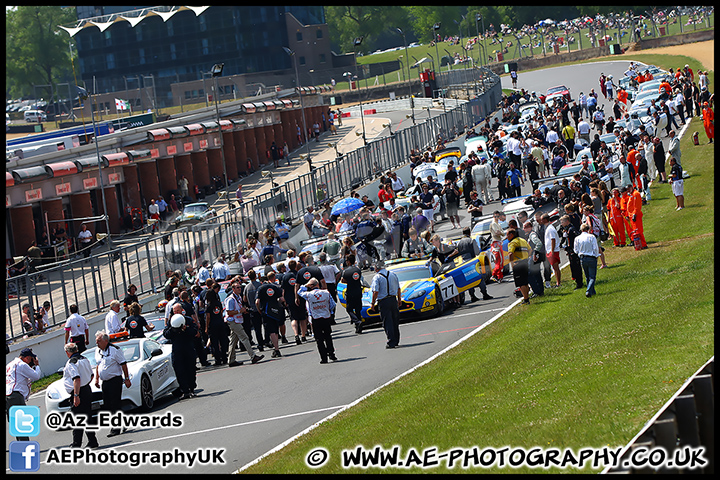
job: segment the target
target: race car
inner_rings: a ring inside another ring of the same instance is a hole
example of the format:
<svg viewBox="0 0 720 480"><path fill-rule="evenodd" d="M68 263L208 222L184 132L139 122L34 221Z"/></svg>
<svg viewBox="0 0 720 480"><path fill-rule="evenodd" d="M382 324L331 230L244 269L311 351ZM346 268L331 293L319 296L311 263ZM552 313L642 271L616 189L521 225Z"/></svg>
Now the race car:
<svg viewBox="0 0 720 480"><path fill-rule="evenodd" d="M183 225L199 223L209 218L217 216L216 210L208 205L208 203L202 202L190 204L185 206L182 212L175 221L175 226L179 227Z"/></svg>
<svg viewBox="0 0 720 480"><path fill-rule="evenodd" d="M464 142L465 150L465 155L461 159L461 161L465 160L471 153L475 152L475 153L479 159L485 158L489 158L487 147L487 141L486 137L482 136L476 136L472 137Z"/></svg>
<svg viewBox="0 0 720 480"><path fill-rule="evenodd" d="M414 259L402 259L386 262L387 269L398 276L403 304L400 308L400 319L404 320L433 317L441 314L444 310L444 305L446 301L480 284L482 277L490 273L490 266L486 254L482 253L465 262L460 255L443 264L437 259L428 258ZM363 286L361 318L363 322L358 331L368 326L381 323L380 313L377 308L371 311L372 293L369 286ZM337 293L340 305L346 306L345 290L347 285L341 282L337 286Z"/></svg>
<svg viewBox="0 0 720 480"><path fill-rule="evenodd" d="M161 344L149 338L132 338L123 337L110 340L121 349L126 359L131 386L122 388L122 399L123 407L131 409L140 408L146 411L152 409L156 400L171 393L179 387L171 360L171 352L172 346L168 344ZM64 387L63 380L61 379L52 383L47 389L45 397L46 412L68 412L70 408L71 397ZM92 380L90 384L92 391L92 410L98 410L103 406L102 381L99 389ZM88 359L94 371L96 365L95 356L97 346L84 351L82 355Z"/></svg>
<svg viewBox="0 0 720 480"><path fill-rule="evenodd" d="M560 96L564 97L569 102L571 101L571 97L569 89L564 85L560 85L553 87L549 88L544 96L541 96L541 103L549 102L555 98Z"/></svg>

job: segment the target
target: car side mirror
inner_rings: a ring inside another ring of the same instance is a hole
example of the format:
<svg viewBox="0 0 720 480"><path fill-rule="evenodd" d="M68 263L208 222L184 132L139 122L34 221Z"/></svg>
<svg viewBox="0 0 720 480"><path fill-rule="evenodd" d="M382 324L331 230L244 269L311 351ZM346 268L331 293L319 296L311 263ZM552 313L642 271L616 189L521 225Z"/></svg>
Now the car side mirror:
<svg viewBox="0 0 720 480"><path fill-rule="evenodd" d="M151 357L153 357L158 356L163 354L163 350L159 348L155 349L151 352Z"/></svg>

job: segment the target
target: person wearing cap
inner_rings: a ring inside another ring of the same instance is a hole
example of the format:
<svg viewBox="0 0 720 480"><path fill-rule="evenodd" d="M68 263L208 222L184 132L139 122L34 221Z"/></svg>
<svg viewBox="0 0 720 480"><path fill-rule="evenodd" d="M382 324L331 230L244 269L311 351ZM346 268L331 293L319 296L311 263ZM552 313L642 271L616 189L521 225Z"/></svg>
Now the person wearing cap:
<svg viewBox="0 0 720 480"><path fill-rule="evenodd" d="M673 193L676 198L676 211L684 209L684 181L682 175L682 169L678 161L674 156L670 156L669 161L671 167L670 170L669 180Z"/></svg>
<svg viewBox="0 0 720 480"><path fill-rule="evenodd" d="M20 355L6 365L6 414L9 422L9 411L12 406L24 406L30 394L30 387L32 382L39 380L42 376L38 358L33 352L31 348L26 348L21 350ZM28 441L29 437L15 437L19 441Z"/></svg>
<svg viewBox="0 0 720 480"><path fill-rule="evenodd" d="M77 346L73 343L68 343L64 347L68 359L63 370L63 383L64 387L71 397L71 413L77 417L85 417L86 424L90 426L94 425L94 417L92 413L92 406L93 394L90 385L94 375L89 359L79 353ZM81 427L73 429L71 448L82 448L83 433L87 434L88 442L85 448L98 448L96 433L92 427L85 429Z"/></svg>
<svg viewBox="0 0 720 480"><path fill-rule="evenodd" d="M96 388L100 388L100 381L102 381L103 409L114 413L121 409L122 394L123 384L126 388L130 388L131 382L127 366L127 362L121 349L109 341L109 336L105 331L101 330L95 334L95 339L97 347L95 354L95 384ZM108 437L112 437L121 433L121 429L118 427L110 430Z"/></svg>
<svg viewBox="0 0 720 480"><path fill-rule="evenodd" d="M370 310L374 310L378 308L387 339L386 349L392 349L398 346L400 340L399 321L399 308L402 304L401 292L398 278L396 274L387 270L383 261L378 261L375 266L376 274L371 283L372 298ZM439 302L443 299L435 299Z"/></svg>
<svg viewBox="0 0 720 480"><path fill-rule="evenodd" d="M64 329L65 331L65 344L67 344L69 340L76 345L79 352L81 353L86 349L86 345L89 344L89 338L88 325L84 317L78 314L79 310L77 304L72 304L69 308L71 315L67 318Z"/></svg>
<svg viewBox="0 0 720 480"><path fill-rule="evenodd" d="M332 361L337 361L337 359L332 339L332 330L331 323L335 313L336 304L328 290L319 288L319 281L315 278L311 278L307 283L299 287L297 291L297 295L305 300L312 321L314 334L319 354L321 359L320 363L324 364L328 363L328 359Z"/></svg>
<svg viewBox="0 0 720 480"><path fill-rule="evenodd" d="M184 315L182 305L178 303L173 306L172 315L163 332L163 336L172 342L171 362L175 372L179 387L173 394L181 399L195 398L196 378L196 363L195 338L198 332L195 323L191 318Z"/></svg>
<svg viewBox="0 0 720 480"><path fill-rule="evenodd" d="M709 141L708 143L713 143L714 133L714 111L710 106L708 102L703 102L702 107L702 116L704 128Z"/></svg>

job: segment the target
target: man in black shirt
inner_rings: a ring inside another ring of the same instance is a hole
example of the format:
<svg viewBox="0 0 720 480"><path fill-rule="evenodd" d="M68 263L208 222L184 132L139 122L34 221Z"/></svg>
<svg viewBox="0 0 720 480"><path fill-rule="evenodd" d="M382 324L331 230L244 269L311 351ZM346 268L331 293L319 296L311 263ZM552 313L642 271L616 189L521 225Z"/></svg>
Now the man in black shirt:
<svg viewBox="0 0 720 480"><path fill-rule="evenodd" d="M471 231L470 227L463 227L463 237L458 242L456 246L457 251L464 261L468 261L479 254L479 249L477 243L471 237ZM481 275L481 281L478 287L483 295L483 300L488 300L494 298L488 294L484 278L484 275ZM479 300L474 292L475 287L468 290L472 302Z"/></svg>
<svg viewBox="0 0 720 480"><path fill-rule="evenodd" d="M285 301L287 305L291 320L291 325L295 334L295 341L298 346L306 341L307 327L307 310L305 306L305 300L299 297L300 305L296 305L296 278L298 270L300 270L299 265L295 260L288 261L288 271L282 276L281 285Z"/></svg>
<svg viewBox="0 0 720 480"><path fill-rule="evenodd" d="M281 357L278 338L279 332L279 325L284 322L285 318L284 310L286 303L283 297L283 291L281 287L275 283L276 277L275 272L270 272L264 280L264 283L258 288L255 302L257 310L262 316L264 326L266 331L269 335L274 349L271 358Z"/></svg>
<svg viewBox="0 0 720 480"><path fill-rule="evenodd" d="M355 325L355 331L359 334L362 330L362 318L361 314L362 306L362 274L360 268L355 265L355 254L349 254L346 258L345 266L341 274L341 282L346 285L345 294L346 310L350 318L350 322Z"/></svg>

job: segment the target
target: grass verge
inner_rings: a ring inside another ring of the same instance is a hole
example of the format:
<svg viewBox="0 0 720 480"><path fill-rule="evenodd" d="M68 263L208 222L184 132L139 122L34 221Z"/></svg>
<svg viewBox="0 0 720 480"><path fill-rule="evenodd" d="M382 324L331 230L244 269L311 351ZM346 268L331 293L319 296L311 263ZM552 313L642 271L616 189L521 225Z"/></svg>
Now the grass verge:
<svg viewBox="0 0 720 480"><path fill-rule="evenodd" d="M366 470L341 468L341 452L361 445L367 448L402 446L401 457L412 447L417 451L436 446L439 453L454 447L539 447L548 448L619 447L625 445L695 370L714 354L714 145L692 146L691 131L703 131L701 121L695 118L682 141L683 168L692 175L685 182L686 209L677 213L669 184L652 186L652 201L644 209L644 229L649 248L643 251L607 246L606 258L610 268L599 270L597 295L587 300L581 290L573 292L567 267L565 284L527 306L517 307L452 351L364 400L248 469L244 473L310 473L304 458L313 448L322 447L330 452L330 460L315 473L362 473ZM467 472L507 473L568 472L551 468L547 470L524 468L516 469L470 468ZM424 472L420 469L369 469L367 473ZM448 473L444 461L427 473ZM600 471L586 467L584 472Z"/></svg>

